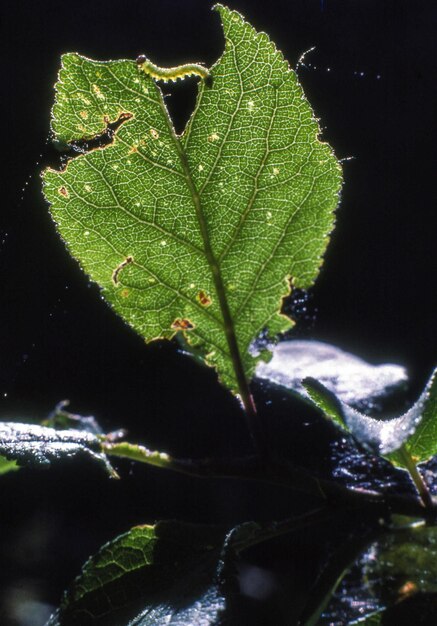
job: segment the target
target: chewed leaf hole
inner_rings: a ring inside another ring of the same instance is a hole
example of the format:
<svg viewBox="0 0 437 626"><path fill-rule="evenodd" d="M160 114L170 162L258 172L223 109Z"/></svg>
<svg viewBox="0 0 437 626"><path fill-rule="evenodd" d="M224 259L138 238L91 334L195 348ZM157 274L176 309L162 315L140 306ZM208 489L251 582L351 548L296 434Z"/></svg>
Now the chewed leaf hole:
<svg viewBox="0 0 437 626"><path fill-rule="evenodd" d="M125 268L125 267L133 262L133 257L131 256L127 256L125 260L120 263L114 270L112 274L112 281L115 286L119 285L119 275L123 268Z"/></svg>
<svg viewBox="0 0 437 626"><path fill-rule="evenodd" d="M66 146L69 151L80 154L85 154L99 148L103 148L112 144L116 133L122 124L134 117L132 113L126 112L121 112L115 121L111 122L108 116L104 115L103 120L106 126L102 132L90 138L83 138L69 142Z"/></svg>
<svg viewBox="0 0 437 626"><path fill-rule="evenodd" d="M211 298L205 291L201 290L197 295L197 299L201 305L201 306L206 307L210 306L212 304L212 300Z"/></svg>
<svg viewBox="0 0 437 626"><path fill-rule="evenodd" d="M171 328L175 330L181 330L185 331L194 329L194 325L190 320L183 318L176 318L173 323L172 322Z"/></svg>

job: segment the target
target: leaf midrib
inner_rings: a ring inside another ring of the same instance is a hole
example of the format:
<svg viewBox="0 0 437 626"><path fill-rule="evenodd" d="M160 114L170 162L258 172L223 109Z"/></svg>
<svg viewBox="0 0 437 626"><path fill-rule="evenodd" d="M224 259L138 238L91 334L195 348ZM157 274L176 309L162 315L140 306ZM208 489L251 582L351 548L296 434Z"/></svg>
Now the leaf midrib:
<svg viewBox="0 0 437 626"><path fill-rule="evenodd" d="M230 310L220 266L213 252L210 239L206 220L204 215L200 196L192 176L186 153L176 133L163 100L162 93L158 91L159 104L162 111L171 137L180 160L186 178L187 184L193 203L201 234L206 259L211 271L223 320L223 327L226 338L239 392L246 405L250 394L233 321Z"/></svg>

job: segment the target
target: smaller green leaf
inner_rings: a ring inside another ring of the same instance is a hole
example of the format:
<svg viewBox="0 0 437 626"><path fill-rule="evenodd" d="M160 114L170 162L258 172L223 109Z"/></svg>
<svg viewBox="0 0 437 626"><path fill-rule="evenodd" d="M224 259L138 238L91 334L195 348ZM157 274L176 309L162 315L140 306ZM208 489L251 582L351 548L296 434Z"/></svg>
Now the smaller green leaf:
<svg viewBox="0 0 437 626"><path fill-rule="evenodd" d="M227 607L227 588L224 578L224 572L231 562L234 547L247 538L247 529L244 525L241 532L239 526L228 534L224 529L210 526L200 526L176 522L160 522L152 526L138 526L103 546L85 565L81 574L66 593L59 609L51 618L47 626L165 626L172 624L179 626L190 626L197 624L204 626L217 626Z"/></svg>
<svg viewBox="0 0 437 626"><path fill-rule="evenodd" d="M19 469L19 467L15 461L6 459L5 457L1 456L0 457L0 475L3 475L12 471L15 471Z"/></svg>
<svg viewBox="0 0 437 626"><path fill-rule="evenodd" d="M423 405L422 418L418 426L415 431L406 443L406 449L416 463L425 461L437 454L437 367L433 373L425 389L426 398Z"/></svg>
<svg viewBox="0 0 437 626"><path fill-rule="evenodd" d="M419 399L404 415L389 419L379 419L367 416L345 403L318 381L308 378L302 382L310 398L317 407L343 429L351 433L356 440L373 453L377 453L388 457L397 464L406 467L398 455L393 455L404 443L416 462L425 460L437 452L437 393L436 368Z"/></svg>
<svg viewBox="0 0 437 626"><path fill-rule="evenodd" d="M302 385L307 393L308 396L314 405L323 412L325 416L329 417L334 423L342 429L350 433L350 429L344 419L342 410L342 402L335 393L326 388L322 383L317 380L310 377L308 377L302 380ZM343 404L346 406L350 407L344 403Z"/></svg>
<svg viewBox="0 0 437 626"><path fill-rule="evenodd" d="M27 424L11 422L0 422L0 455L8 461L16 462L18 465L49 466L53 461L68 458L85 455L101 463L112 477L116 477L116 474L102 450L102 437L85 431L71 429L67 430L59 430L34 424Z"/></svg>
<svg viewBox="0 0 437 626"><path fill-rule="evenodd" d="M158 451L153 451L141 445L127 442L118 442L114 443L109 441L103 443L103 449L106 454L139 462L158 467L170 469L173 467L173 460L167 453Z"/></svg>

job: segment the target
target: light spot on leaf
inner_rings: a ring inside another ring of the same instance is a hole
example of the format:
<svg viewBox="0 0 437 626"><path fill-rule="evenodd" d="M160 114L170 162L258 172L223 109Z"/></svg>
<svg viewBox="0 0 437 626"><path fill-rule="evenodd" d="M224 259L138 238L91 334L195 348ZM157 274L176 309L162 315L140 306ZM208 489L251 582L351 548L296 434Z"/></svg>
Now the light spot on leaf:
<svg viewBox="0 0 437 626"><path fill-rule="evenodd" d="M208 141L210 142L214 142L218 140L219 139L219 135L215 132L208 136Z"/></svg>
<svg viewBox="0 0 437 626"><path fill-rule="evenodd" d="M97 98L101 100L105 100L105 97L98 86L99 85L93 84L92 88Z"/></svg>
<svg viewBox="0 0 437 626"><path fill-rule="evenodd" d="M159 138L159 134L157 130L153 128L151 128L149 132L150 132L151 137L155 140L157 140Z"/></svg>
<svg viewBox="0 0 437 626"><path fill-rule="evenodd" d="M84 94L79 92L80 93L75 94L79 100L80 99L85 105L89 106L91 103L91 102Z"/></svg>

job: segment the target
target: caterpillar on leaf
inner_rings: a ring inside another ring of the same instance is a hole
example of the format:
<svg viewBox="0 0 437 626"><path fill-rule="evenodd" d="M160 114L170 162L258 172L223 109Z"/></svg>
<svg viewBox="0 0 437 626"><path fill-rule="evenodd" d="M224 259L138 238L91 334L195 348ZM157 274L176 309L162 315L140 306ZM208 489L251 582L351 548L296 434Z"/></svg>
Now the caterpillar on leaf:
<svg viewBox="0 0 437 626"><path fill-rule="evenodd" d="M196 75L205 81L210 79L210 74L207 68L200 64L185 64L170 68L163 68L153 64L144 54L137 57L136 62L139 68L154 79L166 82L171 81L175 81L191 75Z"/></svg>

